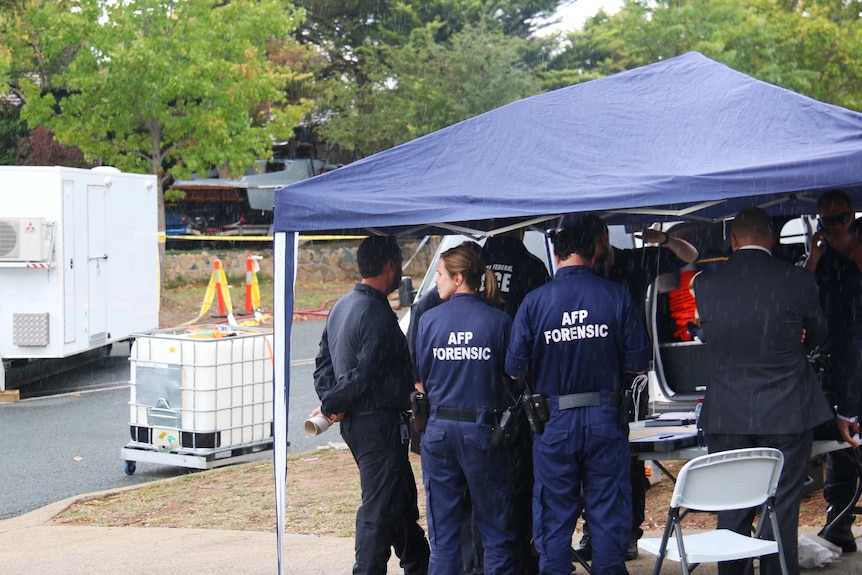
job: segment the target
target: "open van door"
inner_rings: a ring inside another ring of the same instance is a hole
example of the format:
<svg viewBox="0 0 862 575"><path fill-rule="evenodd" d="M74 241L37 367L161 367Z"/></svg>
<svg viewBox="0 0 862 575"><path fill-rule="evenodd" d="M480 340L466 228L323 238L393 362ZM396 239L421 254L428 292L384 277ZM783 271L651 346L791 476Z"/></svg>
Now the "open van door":
<svg viewBox="0 0 862 575"><path fill-rule="evenodd" d="M694 273L720 265L731 255L730 220L718 222L683 222L670 227L668 232L689 242L698 250L698 259L690 266L678 272L660 275L648 291L646 305L649 331L653 348L653 364L650 370L650 397L653 411L687 411L692 409L698 398L703 396L709 379L709 369L706 343L694 332L688 337L680 337L680 326L694 319L693 308L690 317L679 317L678 301L688 295L693 306L696 302L687 290ZM803 217L781 218L779 240L773 250L773 256L799 265L807 252L807 246L813 230L813 218Z"/></svg>
<svg viewBox="0 0 862 575"><path fill-rule="evenodd" d="M699 398L703 396L709 377L709 370L706 344L696 336L684 339L674 335L678 328L672 315L671 300L673 294L687 291L688 285L682 285L698 271L720 264L731 254L730 231L730 220L716 222L678 222L661 225L663 230L692 244L698 251L699 257L693 264L673 273L660 275L647 291L645 305L647 326L653 350L653 357L648 374L650 383L650 412L655 413L671 411L691 411ZM809 217L782 218L780 238L774 249L774 255L795 264L801 262L807 252L808 241L813 233L813 218ZM416 292L414 303L434 287L437 263L442 252L472 238L461 235L444 235ZM551 275L556 271L552 242L546 234L531 229L525 232L524 243L529 250L546 264ZM643 245L633 236L645 227L609 225L609 234L612 245L621 249L631 249ZM401 331L407 332L410 314L409 310L400 320ZM483 245L484 238L476 241Z"/></svg>

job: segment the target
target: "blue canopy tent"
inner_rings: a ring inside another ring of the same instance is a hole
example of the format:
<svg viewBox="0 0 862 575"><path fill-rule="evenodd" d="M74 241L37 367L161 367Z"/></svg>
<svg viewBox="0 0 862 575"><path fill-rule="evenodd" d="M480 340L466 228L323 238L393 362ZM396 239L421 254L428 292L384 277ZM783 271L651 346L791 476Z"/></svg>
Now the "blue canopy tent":
<svg viewBox="0 0 862 575"><path fill-rule="evenodd" d="M821 191L840 187L862 201L862 114L824 103L754 79L696 53L518 101L330 172L277 190L275 198L275 237L276 341L277 349L275 430L286 430L289 344L298 233L423 235L438 233L460 233L482 236L491 218L518 218L526 225L541 222L552 228L570 215L590 211L600 212L611 222L728 218L745 206L759 205L774 213L811 213ZM285 475L276 472L280 573L282 568ZM275 446L276 470L286 469L286 436L276 431Z"/></svg>

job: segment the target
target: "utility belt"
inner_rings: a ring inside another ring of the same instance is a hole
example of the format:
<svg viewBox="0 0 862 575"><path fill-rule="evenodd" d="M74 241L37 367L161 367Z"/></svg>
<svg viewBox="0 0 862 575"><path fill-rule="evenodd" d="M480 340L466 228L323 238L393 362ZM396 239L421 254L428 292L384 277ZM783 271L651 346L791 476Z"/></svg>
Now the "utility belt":
<svg viewBox="0 0 862 575"><path fill-rule="evenodd" d="M514 408L510 407L502 412L496 411L486 411L480 418L479 411L437 406L434 411L437 418L447 420L486 424L492 426L491 447L496 447L509 444L512 438L512 416ZM410 397L412 416L411 420L413 431L421 434L425 429L431 410L430 406L424 393L416 391Z"/></svg>
<svg viewBox="0 0 862 575"><path fill-rule="evenodd" d="M544 429L544 423L548 421L553 405L553 400L543 395L525 390L520 400L533 433L542 433ZM563 395L556 397L558 411L586 407L597 407L603 405L602 391L580 393ZM634 408L631 389L621 392L607 392L607 405L619 408L621 424L627 426L633 414Z"/></svg>
<svg viewBox="0 0 862 575"><path fill-rule="evenodd" d="M563 395L558 397L558 409L563 410L572 409L580 407L594 407L602 405L601 392L586 392L584 393L571 394ZM617 407L621 405L622 397L619 392L607 392L608 399L607 404L612 407ZM549 411L552 404L551 398L547 398L546 401Z"/></svg>
<svg viewBox="0 0 862 575"><path fill-rule="evenodd" d="M441 406L437 406L434 411L436 415L439 419L478 423L492 425L498 424L499 412L495 411L486 411L481 419L476 410L468 410ZM425 394L418 391L413 391L410 396L410 405L412 414L413 427L415 431L420 432L424 431L427 421L431 414L431 407Z"/></svg>
<svg viewBox="0 0 862 575"><path fill-rule="evenodd" d="M495 411L486 411L481 418L476 410L468 410L439 406L435 409L437 418L441 419L465 422L480 423L494 426L497 422L498 413Z"/></svg>

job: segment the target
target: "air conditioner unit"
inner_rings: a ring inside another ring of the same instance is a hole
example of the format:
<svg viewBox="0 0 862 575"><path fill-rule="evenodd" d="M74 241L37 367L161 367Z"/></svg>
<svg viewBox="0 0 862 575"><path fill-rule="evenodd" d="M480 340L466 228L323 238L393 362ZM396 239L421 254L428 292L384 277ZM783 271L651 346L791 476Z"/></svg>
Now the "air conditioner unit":
<svg viewBox="0 0 862 575"><path fill-rule="evenodd" d="M0 261L31 261L38 262L46 260L49 256L50 244L49 230L44 218L0 218Z"/></svg>

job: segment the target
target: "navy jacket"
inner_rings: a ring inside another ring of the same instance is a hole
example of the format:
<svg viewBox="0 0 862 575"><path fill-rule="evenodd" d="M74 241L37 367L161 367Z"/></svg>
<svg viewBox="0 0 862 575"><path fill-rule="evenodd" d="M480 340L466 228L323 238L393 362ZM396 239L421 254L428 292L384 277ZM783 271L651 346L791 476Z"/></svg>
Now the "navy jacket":
<svg viewBox="0 0 862 575"><path fill-rule="evenodd" d="M482 257L487 269L491 270L495 274L500 292L505 302L504 311L514 317L526 294L551 280L547 268L544 263L527 249L521 240L513 237L491 237L486 240L482 250Z"/></svg>
<svg viewBox="0 0 862 575"><path fill-rule="evenodd" d="M552 397L567 394L600 391L620 391L623 387L623 371L638 372L646 370L650 357L650 349L644 323L630 295L623 286L597 276L587 266L567 266L558 270L551 282L527 295L516 316L506 361L506 372L518 378L528 373L533 375L533 391Z"/></svg>
<svg viewBox="0 0 862 575"><path fill-rule="evenodd" d="M476 294L454 294L448 302L427 311L420 321L417 339L418 371L425 388L430 405L469 410L492 411L501 407L505 353L509 338L512 322L508 315L486 304Z"/></svg>
<svg viewBox="0 0 862 575"><path fill-rule="evenodd" d="M405 337L398 325L397 318L384 294L364 284L357 284L353 291L339 299L330 311L321 340L314 376L315 389L322 403L322 412L327 415L343 413L375 411L383 409L404 410L409 409L409 396L413 388L412 367Z"/></svg>

